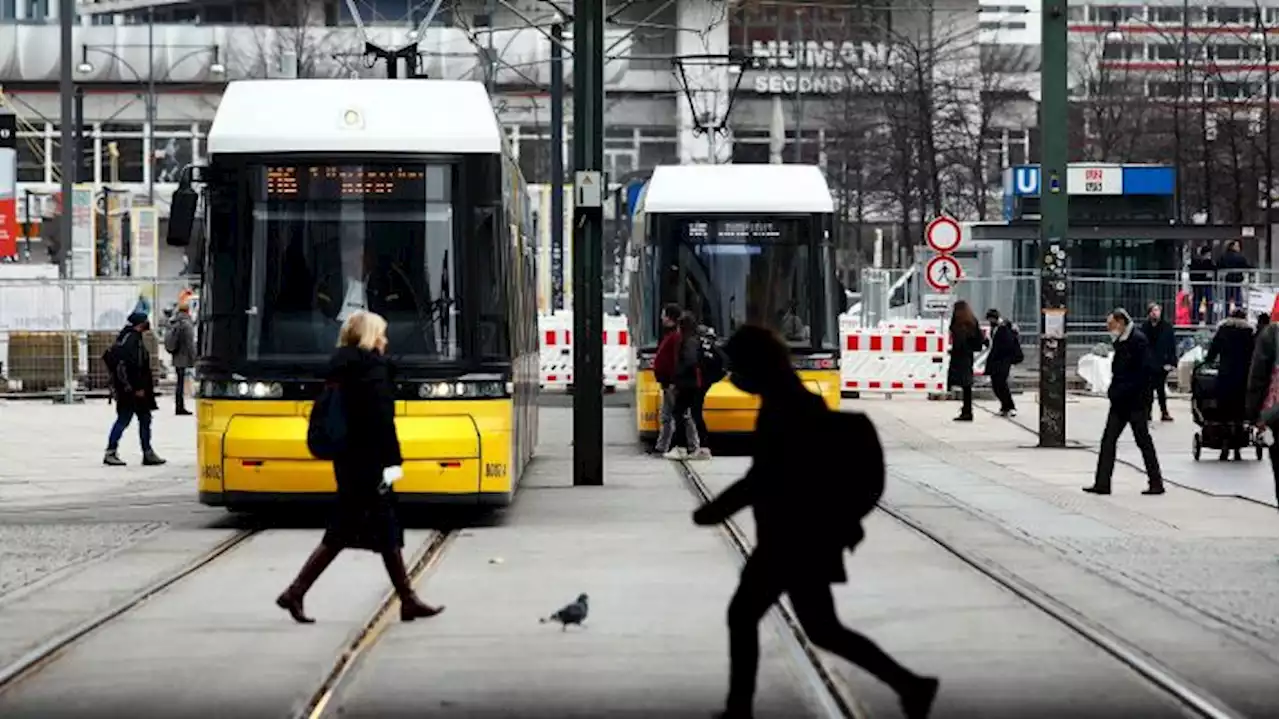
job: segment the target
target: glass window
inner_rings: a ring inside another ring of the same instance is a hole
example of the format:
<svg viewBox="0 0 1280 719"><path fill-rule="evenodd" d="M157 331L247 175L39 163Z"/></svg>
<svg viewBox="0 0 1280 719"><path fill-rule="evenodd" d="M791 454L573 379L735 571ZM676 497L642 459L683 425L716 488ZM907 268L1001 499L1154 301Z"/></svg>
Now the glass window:
<svg viewBox="0 0 1280 719"><path fill-rule="evenodd" d="M709 220L678 220L673 223L674 242L667 246L674 254L663 264L662 297L689 309L721 336L728 336L743 324L758 324L777 329L792 346L808 346L811 342L810 250L807 219L744 218Z"/></svg>
<svg viewBox="0 0 1280 719"><path fill-rule="evenodd" d="M341 324L351 313L363 309L381 314L388 322L389 355L418 361L455 359L458 355L456 319L459 309L453 290L457 285L449 166L369 164L337 166L294 165L258 168L255 195L251 304L247 347L249 360L297 361L331 353Z"/></svg>
<svg viewBox="0 0 1280 719"><path fill-rule="evenodd" d="M527 183L545 183L550 181L551 144L549 139L543 138L532 138L522 136L519 142L519 162L521 171Z"/></svg>
<svg viewBox="0 0 1280 719"><path fill-rule="evenodd" d="M102 175L105 181L110 181L113 164L118 174L118 181L124 183L143 183L144 145L142 128L136 125L121 125L105 124L101 126L102 134ZM112 158L109 151L110 143L115 143L116 157ZM90 138L86 137L87 144Z"/></svg>
<svg viewBox="0 0 1280 719"><path fill-rule="evenodd" d="M677 142L674 137L669 139L649 138L643 138L640 143L638 161L639 167L646 169L665 164L678 164Z"/></svg>
<svg viewBox="0 0 1280 719"><path fill-rule="evenodd" d="M17 182L43 182L45 178L44 145L44 139L43 134L18 132L16 152L17 158Z"/></svg>
<svg viewBox="0 0 1280 719"><path fill-rule="evenodd" d="M190 136L190 126L158 127L153 146L153 180L158 183L176 183L183 168L192 162L192 142Z"/></svg>

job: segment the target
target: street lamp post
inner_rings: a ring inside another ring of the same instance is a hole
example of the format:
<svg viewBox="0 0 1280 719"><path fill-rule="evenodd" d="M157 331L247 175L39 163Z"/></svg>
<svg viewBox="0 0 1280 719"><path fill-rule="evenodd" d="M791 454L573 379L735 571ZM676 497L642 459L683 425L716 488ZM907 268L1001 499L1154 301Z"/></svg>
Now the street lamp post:
<svg viewBox="0 0 1280 719"><path fill-rule="evenodd" d="M154 187L155 183L155 141L156 93L154 63L154 7L148 6L147 10L148 32L148 68L147 73L148 85L146 109L147 138L146 143L148 148L147 167L147 185L148 205L154 207L155 203Z"/></svg>
<svg viewBox="0 0 1280 719"><path fill-rule="evenodd" d="M1264 211L1266 250L1269 254L1274 254L1274 221L1272 217L1272 197L1274 174L1272 154L1273 149L1272 134L1275 129L1272 112L1273 93L1271 83L1271 55L1268 43L1268 33L1260 6L1255 15L1255 24L1258 36L1262 43L1262 58L1264 70L1264 100L1265 166Z"/></svg>

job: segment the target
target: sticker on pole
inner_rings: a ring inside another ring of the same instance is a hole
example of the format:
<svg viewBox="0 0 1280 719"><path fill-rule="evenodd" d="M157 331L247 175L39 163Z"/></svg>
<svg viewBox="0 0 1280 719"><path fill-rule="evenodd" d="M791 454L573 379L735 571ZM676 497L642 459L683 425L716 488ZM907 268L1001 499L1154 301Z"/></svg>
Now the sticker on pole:
<svg viewBox="0 0 1280 719"><path fill-rule="evenodd" d="M948 254L955 251L961 243L961 228L955 220L949 217L937 217L926 226L925 237L927 245L936 252L942 254Z"/></svg>
<svg viewBox="0 0 1280 719"><path fill-rule="evenodd" d="M947 292L962 276L962 268L958 261L950 255L937 255L930 260L926 266L926 280L930 287L940 292Z"/></svg>
<svg viewBox="0 0 1280 719"><path fill-rule="evenodd" d="M599 170L575 171L575 207L601 208L603 204L603 181L602 174Z"/></svg>

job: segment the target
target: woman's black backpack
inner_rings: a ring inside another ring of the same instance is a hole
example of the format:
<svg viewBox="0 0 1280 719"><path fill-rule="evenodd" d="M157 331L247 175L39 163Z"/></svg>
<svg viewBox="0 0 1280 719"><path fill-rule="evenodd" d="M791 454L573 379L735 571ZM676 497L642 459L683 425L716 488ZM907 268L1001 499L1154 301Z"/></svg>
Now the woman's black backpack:
<svg viewBox="0 0 1280 719"><path fill-rule="evenodd" d="M831 411L827 413L827 436L823 438L830 464L825 468L826 474L836 485L833 489L836 501L832 503L841 526L844 546L853 549L864 537L860 522L876 508L884 492L886 480L886 469L883 449L874 425L866 413Z"/></svg>
<svg viewBox="0 0 1280 719"><path fill-rule="evenodd" d="M723 379L727 374L727 359L721 349L716 343L714 335L706 333L699 335L699 367L703 387L709 387Z"/></svg>
<svg viewBox="0 0 1280 719"><path fill-rule="evenodd" d="M345 449L347 438L347 425L342 403L341 389L335 384L327 384L313 405L309 419L307 438L307 446L313 456L322 460L332 460Z"/></svg>

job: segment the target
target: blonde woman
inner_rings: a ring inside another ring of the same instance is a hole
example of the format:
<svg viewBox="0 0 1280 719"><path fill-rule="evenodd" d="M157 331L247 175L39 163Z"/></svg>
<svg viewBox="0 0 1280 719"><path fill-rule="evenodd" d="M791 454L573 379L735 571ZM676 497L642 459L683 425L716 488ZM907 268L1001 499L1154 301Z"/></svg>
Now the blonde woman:
<svg viewBox="0 0 1280 719"><path fill-rule="evenodd" d="M413 592L402 557L403 531L396 518L392 483L401 476L402 461L394 419L394 395L391 369L385 357L387 322L377 314L361 311L350 315L341 326L338 344L326 380L339 388L348 433L344 442L348 449L333 460L338 499L322 540L288 589L278 597L277 604L301 624L315 621L304 613L303 600L307 591L343 548L357 548L379 553L400 600L402 621L434 616L444 609L423 604Z"/></svg>

